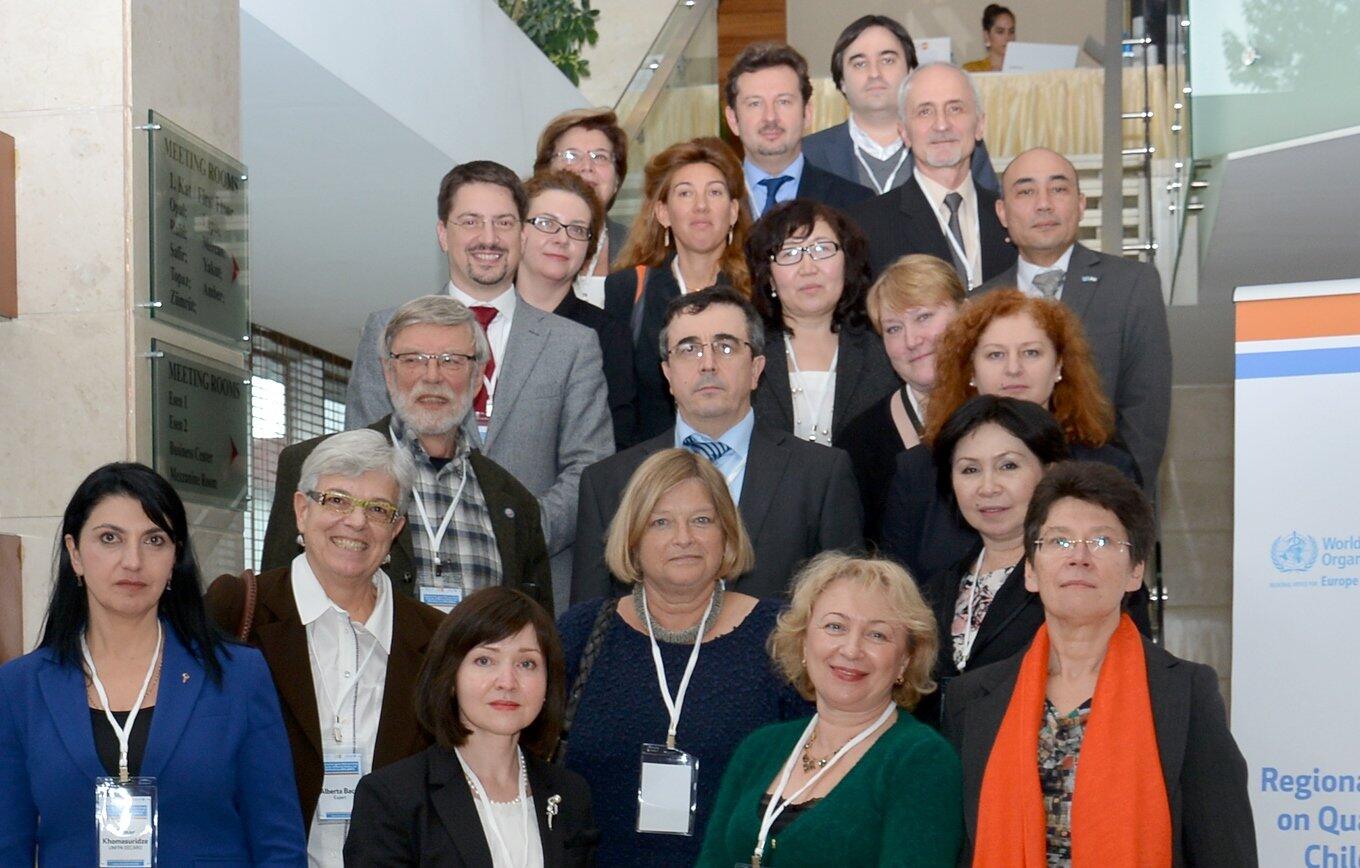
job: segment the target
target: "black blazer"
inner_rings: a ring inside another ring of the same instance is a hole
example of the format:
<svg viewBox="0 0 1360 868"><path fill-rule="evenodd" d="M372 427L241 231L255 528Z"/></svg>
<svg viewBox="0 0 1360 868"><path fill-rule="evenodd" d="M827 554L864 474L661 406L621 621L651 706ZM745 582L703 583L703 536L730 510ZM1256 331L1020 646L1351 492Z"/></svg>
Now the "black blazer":
<svg viewBox="0 0 1360 868"><path fill-rule="evenodd" d="M1026 590L1024 583L1024 561L1011 570L990 604L973 640L966 667L970 671L1007 658L1027 648L1044 619L1042 603L1037 594ZM964 575L973 570L982 545L976 540L968 555L952 566L920 580L920 589L935 614L939 644L933 676L938 690L922 698L913 712L919 719L933 727L939 727L941 702L953 680L961 675L954 663L952 644L952 623L957 605L960 584Z"/></svg>
<svg viewBox="0 0 1360 868"><path fill-rule="evenodd" d="M453 868L492 868L492 854L471 793L457 758L449 749L433 746L423 752L363 777L358 785L349 833L344 848L345 866L447 866ZM570 770L538 760L525 752L526 770L546 866L592 866L598 835L592 816L590 792L584 779ZM548 825L547 799L558 795L557 813Z"/></svg>
<svg viewBox="0 0 1360 868"><path fill-rule="evenodd" d="M754 428L738 508L755 553L755 568L741 578L734 588L754 597L784 598L791 577L803 561L827 549L859 547L862 543L862 520L858 496L848 458L842 450L803 441L757 421ZM589 467L582 475L571 596L572 604L628 590L612 580L603 558L605 535L633 473L649 455L674 446L674 429Z"/></svg>
<svg viewBox="0 0 1360 868"><path fill-rule="evenodd" d="M1182 660L1144 639L1152 715L1171 815L1173 866L1237 866L1252 868L1258 864L1246 762L1230 732L1216 674L1210 666ZM944 702L944 733L962 756L966 841L959 865L970 864L977 827L980 794L987 761L1015 687L1023 652L1002 661L967 673L954 680Z"/></svg>
<svg viewBox="0 0 1360 868"><path fill-rule="evenodd" d="M858 415L839 426L839 433L833 436L833 445L845 450L849 456L856 476L865 518L865 539L868 544L876 546L882 543L882 522L890 488L896 468L897 457L906 449L892 417L890 402L897 389L894 389Z"/></svg>
<svg viewBox="0 0 1360 868"><path fill-rule="evenodd" d="M553 609L552 584L537 500L513 475L479 452L473 451L469 462L486 500L502 566L502 585L522 591L535 599L551 613ZM325 435L286 447L279 456L274 497L264 539L261 570L266 571L288 566L302 550L296 542L297 530L292 502L299 482L303 463L321 441L332 435ZM416 578L414 564L413 523L409 521L393 543L390 562L382 568L391 579L396 590L413 598L416 594ZM368 427L390 437L390 418L389 414Z"/></svg>
<svg viewBox="0 0 1360 868"><path fill-rule="evenodd" d="M833 400L832 435L833 441L851 420L901 385L884 350L881 338L865 327L842 326L838 334L838 352L836 385ZM789 367L783 336L771 330L766 342L764 371L751 400L758 420L768 425L790 432L794 431L794 409L789 377Z"/></svg>
<svg viewBox="0 0 1360 868"><path fill-rule="evenodd" d="M680 290L671 268L672 253L661 266L648 267L640 310L633 310L637 286L637 273L634 267L609 274L605 283L605 311L626 327L631 340L636 387L637 442L651 438L674 425L674 401L660 366L659 336L669 303L680 295Z"/></svg>
<svg viewBox="0 0 1360 868"><path fill-rule="evenodd" d="M913 177L901 186L849 209L849 214L859 225L869 242L870 266L875 277L902 255L917 253L932 255L952 263L949 244L921 187ZM1016 263L1018 255L995 213L996 196L985 189L976 186L983 281L991 279Z"/></svg>
<svg viewBox="0 0 1360 868"><path fill-rule="evenodd" d="M614 438L616 450L632 445L637 439L636 395L637 391L631 340L626 326L599 308L569 291L553 313L592 329L596 334L601 346L606 387L613 424Z"/></svg>
<svg viewBox="0 0 1360 868"><path fill-rule="evenodd" d="M807 199L839 208L845 209L874 197L874 191L854 181L848 180L816 166L810 160L805 160L803 170L796 193L796 198Z"/></svg>

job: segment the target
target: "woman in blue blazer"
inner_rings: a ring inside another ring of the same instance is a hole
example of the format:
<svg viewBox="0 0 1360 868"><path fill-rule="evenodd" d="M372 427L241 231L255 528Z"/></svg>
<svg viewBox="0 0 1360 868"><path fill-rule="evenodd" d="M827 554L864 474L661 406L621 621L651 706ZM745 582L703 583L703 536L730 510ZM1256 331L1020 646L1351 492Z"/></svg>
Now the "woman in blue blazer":
<svg viewBox="0 0 1360 868"><path fill-rule="evenodd" d="M160 865L306 865L305 838L279 706L267 665L256 650L225 642L206 617L183 504L167 482L142 464L109 464L83 480L65 511L57 576L39 649L0 668L0 865L100 865L96 826L96 779L127 776L155 780L158 815L156 858Z"/></svg>

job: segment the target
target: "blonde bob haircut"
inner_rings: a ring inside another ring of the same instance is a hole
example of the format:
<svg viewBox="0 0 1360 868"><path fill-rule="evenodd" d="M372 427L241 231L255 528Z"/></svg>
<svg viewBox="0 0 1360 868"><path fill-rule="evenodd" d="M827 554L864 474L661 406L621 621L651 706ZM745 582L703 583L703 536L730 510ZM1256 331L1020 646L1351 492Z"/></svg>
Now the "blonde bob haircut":
<svg viewBox="0 0 1360 868"><path fill-rule="evenodd" d="M887 599L887 608L881 615L886 621L906 627L908 663L902 682L894 687L891 696L897 705L907 710L913 709L923 696L935 690L936 685L930 676L936 661L938 642L935 616L908 572L892 561L877 557L858 557L834 551L818 554L795 575L791 605L780 616L768 642L769 651L776 666L806 699L815 700L815 690L805 664L805 642L815 604L825 590L836 581L845 580L856 590L881 589Z"/></svg>
<svg viewBox="0 0 1360 868"><path fill-rule="evenodd" d="M958 309L966 299L966 290L951 265L935 256L926 254L910 254L899 258L889 265L872 284L865 298L866 311L874 330L881 336L883 332L882 319L887 312L904 312L911 307L929 307L948 306Z"/></svg>
<svg viewBox="0 0 1360 868"><path fill-rule="evenodd" d="M684 449L672 448L658 452L646 459L633 474L607 532L605 547L605 562L613 576L623 583L632 584L643 578L637 550L650 518L662 496L675 486L688 480L698 480L707 491L713 503L718 523L724 534L725 543L723 557L715 579L734 580L751 569L754 563L754 556L750 541L722 475L709 460Z"/></svg>

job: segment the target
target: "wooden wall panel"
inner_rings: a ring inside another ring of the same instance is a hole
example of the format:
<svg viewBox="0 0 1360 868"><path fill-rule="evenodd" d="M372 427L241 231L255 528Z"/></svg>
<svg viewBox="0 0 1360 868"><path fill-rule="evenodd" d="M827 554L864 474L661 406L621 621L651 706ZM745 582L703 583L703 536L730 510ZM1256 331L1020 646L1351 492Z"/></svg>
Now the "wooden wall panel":
<svg viewBox="0 0 1360 868"><path fill-rule="evenodd" d="M0 664L19 656L24 652L23 625L22 565L21 540L17 535L0 535Z"/></svg>
<svg viewBox="0 0 1360 868"><path fill-rule="evenodd" d="M16 197L16 171L14 138L0 132L0 316L12 318L18 315L17 282L17 246L15 205Z"/></svg>

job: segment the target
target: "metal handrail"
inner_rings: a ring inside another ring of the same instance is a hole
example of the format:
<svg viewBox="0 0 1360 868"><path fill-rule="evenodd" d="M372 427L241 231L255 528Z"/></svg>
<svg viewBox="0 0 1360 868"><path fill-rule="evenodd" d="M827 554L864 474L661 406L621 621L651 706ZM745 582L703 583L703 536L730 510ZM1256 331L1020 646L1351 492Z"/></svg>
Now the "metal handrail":
<svg viewBox="0 0 1360 868"><path fill-rule="evenodd" d="M678 0L615 106L623 131L632 139L637 139L670 78L709 11L717 6L718 0ZM641 93L625 111L625 102L638 91L640 84Z"/></svg>

